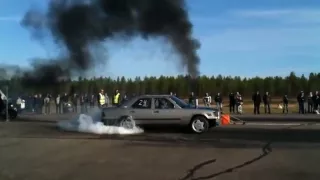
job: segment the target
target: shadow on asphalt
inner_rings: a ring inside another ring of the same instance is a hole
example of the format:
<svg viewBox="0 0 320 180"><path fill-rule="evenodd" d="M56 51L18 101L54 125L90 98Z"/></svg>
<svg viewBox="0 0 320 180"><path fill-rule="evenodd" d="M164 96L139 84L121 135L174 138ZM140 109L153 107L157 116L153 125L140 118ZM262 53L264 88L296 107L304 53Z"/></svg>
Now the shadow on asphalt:
<svg viewBox="0 0 320 180"><path fill-rule="evenodd" d="M21 125L22 130L17 133L8 133L5 137L28 138L55 139L84 139L107 140L120 140L129 141L132 146L136 142L140 142L137 144L143 145L144 141L146 144L153 143L155 146L158 142L161 146L164 143L171 147L172 144L179 145L206 145L215 146L219 144L226 144L222 147L232 147L232 144L241 147L247 147L259 145L260 146L262 142L269 141L271 138L273 142L290 142L313 143L320 143L320 129L293 129L303 125L291 126L281 129L262 129L246 128L244 125L243 128L217 128L207 133L197 135L199 134L181 133L180 129L149 128L143 134L131 135L103 135L64 131L59 129L56 125L45 123L39 123L36 125L31 126L27 124L23 123L25 125ZM29 126L27 131L23 131L23 126ZM255 142L261 142L259 143L250 143L250 141Z"/></svg>
<svg viewBox="0 0 320 180"><path fill-rule="evenodd" d="M224 128L223 127L215 128L208 132L200 135L188 133L183 129L179 128L172 128L160 127L162 128L149 127L145 129L145 133L136 135L102 135L74 132L69 132L61 130L55 125L56 121L45 121L33 120L20 120L13 122L15 128L22 129L11 134L9 129L5 137L24 138L59 139L73 139L106 140L122 140L130 143L125 143L128 145L165 146L163 145L172 146L183 146L187 145L196 147L200 145L213 147L233 148L237 147L242 148L247 148L261 146L263 142L269 141L271 138L273 142L290 142L295 143L299 142L304 143L320 143L320 129L310 129L307 125L286 126L285 128L277 129L249 128L245 126L240 126ZM306 126L306 128L295 129L296 127L300 127L302 126ZM8 124L8 128L10 128L10 124Z"/></svg>

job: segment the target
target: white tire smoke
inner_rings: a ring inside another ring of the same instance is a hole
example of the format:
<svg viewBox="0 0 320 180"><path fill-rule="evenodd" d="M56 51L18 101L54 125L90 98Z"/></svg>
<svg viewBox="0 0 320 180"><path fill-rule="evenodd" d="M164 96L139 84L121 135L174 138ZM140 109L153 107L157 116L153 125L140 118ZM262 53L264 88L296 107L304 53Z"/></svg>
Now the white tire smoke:
<svg viewBox="0 0 320 180"><path fill-rule="evenodd" d="M69 131L73 131L86 133L103 134L117 134L126 135L144 133L143 129L140 128L135 125L134 121L131 117L130 120L133 121L133 126L132 128L128 128L116 126L107 126L103 124L100 120L101 116L100 117L101 112L96 112L92 114L92 116L84 114L81 114L76 118L72 120L59 121L58 123L58 127L63 130Z"/></svg>

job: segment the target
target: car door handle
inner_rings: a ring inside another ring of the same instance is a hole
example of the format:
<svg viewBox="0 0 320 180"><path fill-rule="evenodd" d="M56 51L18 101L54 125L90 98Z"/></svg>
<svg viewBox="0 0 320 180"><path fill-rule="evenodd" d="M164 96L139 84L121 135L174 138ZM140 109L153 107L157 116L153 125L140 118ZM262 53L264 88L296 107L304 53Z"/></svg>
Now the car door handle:
<svg viewBox="0 0 320 180"><path fill-rule="evenodd" d="M135 111L130 111L130 113L135 113Z"/></svg>
<svg viewBox="0 0 320 180"><path fill-rule="evenodd" d="M154 113L159 113L158 109L157 111L154 111Z"/></svg>

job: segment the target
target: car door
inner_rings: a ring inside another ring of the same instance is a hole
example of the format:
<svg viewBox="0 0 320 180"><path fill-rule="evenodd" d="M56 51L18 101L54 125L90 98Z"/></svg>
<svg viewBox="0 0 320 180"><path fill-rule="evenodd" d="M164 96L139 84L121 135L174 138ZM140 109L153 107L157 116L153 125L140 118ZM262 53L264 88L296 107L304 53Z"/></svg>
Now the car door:
<svg viewBox="0 0 320 180"><path fill-rule="evenodd" d="M180 124L181 120L181 117L179 112L175 109L175 105L171 101L164 97L160 97L158 98L154 98L154 104L153 109L154 121L159 124L166 125L176 125Z"/></svg>
<svg viewBox="0 0 320 180"><path fill-rule="evenodd" d="M152 105L152 98L140 98L134 102L131 106L132 107L128 108L129 114L130 115L132 116L136 123L137 124L149 124L150 120L152 119L153 115L151 107Z"/></svg>

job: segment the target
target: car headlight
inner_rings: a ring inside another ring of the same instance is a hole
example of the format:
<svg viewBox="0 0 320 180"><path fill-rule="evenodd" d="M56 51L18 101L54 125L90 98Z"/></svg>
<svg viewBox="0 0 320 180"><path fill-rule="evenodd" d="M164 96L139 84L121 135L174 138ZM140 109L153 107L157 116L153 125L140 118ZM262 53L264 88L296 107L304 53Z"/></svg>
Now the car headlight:
<svg viewBox="0 0 320 180"><path fill-rule="evenodd" d="M213 113L206 113L207 116L213 116Z"/></svg>

